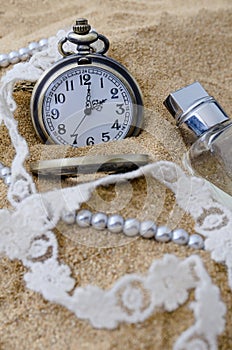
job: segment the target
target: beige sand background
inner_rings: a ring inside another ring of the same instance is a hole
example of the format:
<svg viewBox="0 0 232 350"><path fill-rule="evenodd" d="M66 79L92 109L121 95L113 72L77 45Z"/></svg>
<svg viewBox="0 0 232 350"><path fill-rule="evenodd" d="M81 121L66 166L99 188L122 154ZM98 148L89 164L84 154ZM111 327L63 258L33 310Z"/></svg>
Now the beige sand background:
<svg viewBox="0 0 232 350"><path fill-rule="evenodd" d="M177 130L172 118L164 108L162 103L168 93L198 79L209 92L217 98L228 114L232 115L231 91L232 51L232 0L203 0L199 1L169 0L162 1L148 0L106 1L36 0L0 1L0 50L2 54L26 45L30 42L53 35L60 29L69 27L77 17L87 17L94 28L108 37L111 43L110 56L124 64L138 81L143 92L145 107L153 112L147 114L145 122L145 130L138 138L87 149L67 150L67 153L78 155L99 153L134 152L146 151L154 159L164 159L173 160L180 164L184 150L183 135L188 148L187 134ZM47 302L39 295L25 288L23 277L25 269L20 262L2 258L0 262L0 349L6 350L17 349L108 349L171 349L176 338L193 323L193 316L186 304L173 313L157 313L141 324L131 325L123 324L113 331L93 329L88 322L79 320L70 312L62 307ZM57 236L60 247L60 259L70 265L78 285L96 284L103 288L109 288L118 278L126 273L145 272L155 258L160 258L166 253L172 253L184 258L196 252L184 247L177 247L172 244L160 244L150 241L137 239L125 245L107 248L100 248L110 246L111 239L107 233L102 236L90 231L84 234L74 232L63 225L58 225ZM122 211L125 217L136 216L142 219L155 218L158 223L173 225L177 223L192 233L193 225L192 218L179 211L175 203L173 194L154 181L148 183L146 179L142 178L132 182L133 194L131 201ZM219 349L232 349L232 295L227 283L226 267L213 262L207 252L199 252L211 277L221 290L222 299L227 304L226 330L219 338ZM15 97L19 106L15 116L18 120L20 133L28 140L31 153L30 161L39 159L47 153L35 135L31 124L29 107L31 92L20 87L16 89ZM115 188L112 186L98 191L88 205L93 208L100 197L103 208L115 203ZM1 160L9 165L14 153L5 128L1 127L0 137L1 153ZM40 190L53 187L56 183L39 181L37 184ZM7 205L5 187L1 182L1 206ZM63 151L53 149L53 154L59 156ZM155 194L148 196L147 192Z"/></svg>

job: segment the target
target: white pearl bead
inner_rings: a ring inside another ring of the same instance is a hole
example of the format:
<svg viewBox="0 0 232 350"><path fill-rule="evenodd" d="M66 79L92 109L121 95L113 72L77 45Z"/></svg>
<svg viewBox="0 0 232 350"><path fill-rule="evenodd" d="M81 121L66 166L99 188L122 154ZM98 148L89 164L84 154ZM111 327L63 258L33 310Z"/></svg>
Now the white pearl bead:
<svg viewBox="0 0 232 350"><path fill-rule="evenodd" d="M39 49L39 43L35 42L31 42L28 46L29 52L31 55L38 51Z"/></svg>
<svg viewBox="0 0 232 350"><path fill-rule="evenodd" d="M189 239L188 246L195 249L203 249L204 247L204 241L202 237L201 236L197 234L192 234L194 235L190 235Z"/></svg>
<svg viewBox="0 0 232 350"><path fill-rule="evenodd" d="M177 244L182 245L183 245L187 244L189 239L189 234L183 229L179 228L172 231L172 241Z"/></svg>
<svg viewBox="0 0 232 350"><path fill-rule="evenodd" d="M172 232L168 227L164 226L161 226L157 228L157 231L155 235L155 239L160 242L169 242L171 240L172 236Z"/></svg>
<svg viewBox="0 0 232 350"><path fill-rule="evenodd" d="M20 61L19 54L17 51L13 51L9 53L8 57L9 61L11 64L15 64L19 62Z"/></svg>
<svg viewBox="0 0 232 350"><path fill-rule="evenodd" d="M92 218L91 223L94 228L98 230L102 230L106 227L107 223L107 215L103 213L95 213L97 214L93 214Z"/></svg>
<svg viewBox="0 0 232 350"><path fill-rule="evenodd" d="M5 175L4 182L8 187L11 183L11 175L7 175L6 177Z"/></svg>
<svg viewBox="0 0 232 350"><path fill-rule="evenodd" d="M90 226L91 222L92 214L89 210L83 210L85 209L81 210L77 213L76 219L76 223L81 227L86 227Z"/></svg>
<svg viewBox="0 0 232 350"><path fill-rule="evenodd" d="M4 163L3 165L0 161L0 171L3 167L4 169Z"/></svg>
<svg viewBox="0 0 232 350"><path fill-rule="evenodd" d="M28 59L30 55L30 53L29 48L23 47L25 48L20 48L19 51L19 57L21 61L24 61Z"/></svg>
<svg viewBox="0 0 232 350"><path fill-rule="evenodd" d="M10 62L9 61L8 55L6 54L1 54L0 57L0 67L6 67L8 66Z"/></svg>
<svg viewBox="0 0 232 350"><path fill-rule="evenodd" d="M149 220L147 221L145 221L140 224L140 228L139 232L142 237L145 238L150 238L155 237L155 234L157 230L157 226L156 225L153 221Z"/></svg>
<svg viewBox="0 0 232 350"><path fill-rule="evenodd" d="M138 235L140 227L140 223L137 219L133 218L131 218L126 220L125 220L123 228L123 233L127 236L132 237Z"/></svg>
<svg viewBox="0 0 232 350"><path fill-rule="evenodd" d="M0 177L3 178L11 174L11 169L8 167L4 167L0 169Z"/></svg>
<svg viewBox="0 0 232 350"><path fill-rule="evenodd" d="M76 214L75 211L64 211L66 212L62 213L62 217L61 217L62 219L65 223L70 225L75 223L76 218Z"/></svg>
<svg viewBox="0 0 232 350"><path fill-rule="evenodd" d="M42 39L41 39L38 44L39 45L39 49L42 50L46 48L48 44L48 39L44 39L46 38Z"/></svg>
<svg viewBox="0 0 232 350"><path fill-rule="evenodd" d="M108 217L107 228L108 228L110 232L114 233L118 233L122 231L124 222L124 218L123 220L122 216L115 214L117 215L112 215Z"/></svg>

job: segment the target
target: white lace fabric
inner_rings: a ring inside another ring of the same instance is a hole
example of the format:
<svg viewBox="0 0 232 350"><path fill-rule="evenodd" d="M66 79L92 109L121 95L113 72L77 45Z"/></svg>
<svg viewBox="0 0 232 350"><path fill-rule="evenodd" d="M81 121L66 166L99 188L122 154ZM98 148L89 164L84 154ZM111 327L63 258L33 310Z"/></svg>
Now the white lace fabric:
<svg viewBox="0 0 232 350"><path fill-rule="evenodd" d="M12 259L20 259L29 270L25 273L24 278L27 287L42 294L45 299L62 305L76 314L78 318L90 320L92 327L114 329L122 322L133 323L142 322L157 310L173 311L188 301L190 290L195 289L195 301L190 304L196 322L179 337L173 346L174 349L217 349L217 337L224 331L226 307L220 298L220 290L213 283L199 256L193 255L183 260L171 255L165 255L162 259L154 261L145 275L137 273L126 275L117 280L111 289L105 290L93 285L74 288L76 282L68 265L59 262L57 238L52 231L60 220L62 212L67 209L65 198L68 198L68 210L77 210L81 204L89 199L94 189L99 185L103 186L125 180L130 180L145 174L158 180L175 194L177 204L194 218L196 231L205 237L205 249L211 252L212 259L227 266L229 286L232 290L232 215L230 210L216 201L207 183L203 179L187 176L175 163L162 161L147 165L133 172L120 175L113 175L88 183L44 193L37 193L33 179L24 166L25 159L30 155L26 140L18 133L17 124L13 116L16 106L12 94L14 83L19 80L36 81L47 68L60 57L54 49L59 39L66 34L61 30L56 36L49 39L49 48L34 55L29 62L16 64L1 80L0 93L0 121L5 123L15 150L15 155L12 165L12 180L8 193L8 199L14 210L0 209L0 253Z"/></svg>

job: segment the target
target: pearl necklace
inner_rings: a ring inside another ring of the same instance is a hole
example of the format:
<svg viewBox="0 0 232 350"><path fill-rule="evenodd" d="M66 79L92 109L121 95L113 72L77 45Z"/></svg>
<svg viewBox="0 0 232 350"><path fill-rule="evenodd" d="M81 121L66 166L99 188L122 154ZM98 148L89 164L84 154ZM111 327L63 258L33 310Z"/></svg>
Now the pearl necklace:
<svg viewBox="0 0 232 350"><path fill-rule="evenodd" d="M143 221L141 222L135 218L124 219L120 214L109 215L109 216L101 212L93 213L88 210L81 210L77 212L64 212L61 219L67 224L70 225L76 224L82 228L86 228L90 226L97 230L102 230L107 229L112 233L118 234L122 232L127 236L131 237L140 236L147 239L153 239L158 242L172 242L178 245L186 245L191 248L196 249L204 249L204 240L200 235L196 234L189 235L187 231L181 228L179 228L172 230L165 226L158 226L151 220ZM44 50L48 44L48 39L43 39L38 42L33 42L28 45L28 47L22 48L17 51L13 51L8 54L0 54L0 67L5 68L11 64L15 64L21 61L25 61L35 53L35 52ZM11 183L11 169L0 163L0 177L8 187Z"/></svg>
<svg viewBox="0 0 232 350"><path fill-rule="evenodd" d="M48 43L48 39L42 39L38 42L32 42L26 47L21 48L17 51L13 51L8 54L0 54L0 67L4 68L9 66L11 64L15 64L21 61L25 61L35 53L35 52L44 50L47 47Z"/></svg>

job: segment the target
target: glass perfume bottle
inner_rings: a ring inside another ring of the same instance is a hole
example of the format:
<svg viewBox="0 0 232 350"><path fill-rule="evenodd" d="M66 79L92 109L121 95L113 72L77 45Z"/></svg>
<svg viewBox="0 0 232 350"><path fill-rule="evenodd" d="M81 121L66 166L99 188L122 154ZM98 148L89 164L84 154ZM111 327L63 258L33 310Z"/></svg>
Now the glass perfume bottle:
<svg viewBox="0 0 232 350"><path fill-rule="evenodd" d="M232 122L215 99L207 93L199 82L194 83L172 93L168 96L163 103L176 120L178 126L184 123L194 134L197 138L185 156L184 161L185 166L194 174L202 177L228 194L232 197Z"/></svg>

